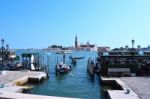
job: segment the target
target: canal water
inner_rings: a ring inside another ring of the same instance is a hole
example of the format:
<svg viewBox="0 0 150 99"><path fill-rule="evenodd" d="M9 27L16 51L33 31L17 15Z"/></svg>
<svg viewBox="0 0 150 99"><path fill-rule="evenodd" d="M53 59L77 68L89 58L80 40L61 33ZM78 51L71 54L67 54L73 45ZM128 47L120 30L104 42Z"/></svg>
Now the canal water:
<svg viewBox="0 0 150 99"><path fill-rule="evenodd" d="M49 60L48 61L50 72L49 71L50 78L42 83L36 86L32 89L30 91L31 94L45 95L52 96L70 97L74 98L91 99L103 99L103 96L101 90L101 86L100 86L98 77L94 77L96 78L93 80L87 71L87 61L89 57L91 57L95 59L97 57L97 53L95 52L72 52L68 54L65 54L66 58L66 64L71 64L71 60L69 58L70 55L78 57L78 56L80 57L84 56L86 58L78 60L76 65L72 65L73 68L72 71L67 74L60 76L56 76L55 69L56 62L58 56L58 61L61 61L62 59L62 54L56 54L53 52L50 53L48 57Z"/></svg>

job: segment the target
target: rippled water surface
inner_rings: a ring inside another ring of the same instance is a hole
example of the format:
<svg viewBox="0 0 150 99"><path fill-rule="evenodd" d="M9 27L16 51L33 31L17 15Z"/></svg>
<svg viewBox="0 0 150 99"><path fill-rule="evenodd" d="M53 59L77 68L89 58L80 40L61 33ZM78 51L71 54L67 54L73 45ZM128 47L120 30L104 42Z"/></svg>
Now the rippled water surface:
<svg viewBox="0 0 150 99"><path fill-rule="evenodd" d="M62 59L62 55L60 54L55 54L53 51L49 57L49 61L48 62L50 70L49 75L50 73L50 78L42 83L33 88L30 92L32 94L36 94L53 96L57 96L70 97L76 98L93 99L103 99L101 92L101 87L99 83L98 77L96 77L94 81L91 78L87 72L87 61L89 57L95 58L97 55L97 53L95 52L73 52L68 54L64 54L66 55L66 62L67 64L71 64L71 60L69 58L70 55L75 56L83 56L86 58L77 61L77 63L73 68L71 72L62 76L56 76L55 71L55 66L57 62L57 56L59 61L63 60Z"/></svg>

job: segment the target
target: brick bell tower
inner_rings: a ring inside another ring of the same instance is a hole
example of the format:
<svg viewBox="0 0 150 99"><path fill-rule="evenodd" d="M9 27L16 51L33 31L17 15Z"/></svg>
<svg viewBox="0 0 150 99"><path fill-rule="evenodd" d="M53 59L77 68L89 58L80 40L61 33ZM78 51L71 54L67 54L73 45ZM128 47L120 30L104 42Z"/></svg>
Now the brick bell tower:
<svg viewBox="0 0 150 99"><path fill-rule="evenodd" d="M75 48L79 47L78 46L78 38L76 33L75 40Z"/></svg>

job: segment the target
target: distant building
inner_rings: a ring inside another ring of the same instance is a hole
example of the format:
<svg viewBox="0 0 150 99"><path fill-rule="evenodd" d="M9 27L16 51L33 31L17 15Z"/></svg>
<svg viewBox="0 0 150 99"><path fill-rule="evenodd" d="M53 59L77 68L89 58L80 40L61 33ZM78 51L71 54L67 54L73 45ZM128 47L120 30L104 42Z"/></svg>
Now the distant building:
<svg viewBox="0 0 150 99"><path fill-rule="evenodd" d="M106 52L110 51L110 47L98 47L98 52Z"/></svg>
<svg viewBox="0 0 150 99"><path fill-rule="evenodd" d="M148 48L140 48L140 51L149 51L150 53L150 46L146 47Z"/></svg>
<svg viewBox="0 0 150 99"><path fill-rule="evenodd" d="M90 44L88 40L87 44L81 44L80 47L81 48L85 49L87 51L98 51L97 46L94 44Z"/></svg>
<svg viewBox="0 0 150 99"><path fill-rule="evenodd" d="M133 40L132 41L132 46L130 49L128 46L117 48L114 49L107 52L99 52L98 59L98 60L101 65L101 75L104 76L116 76L114 77L123 76L137 76L135 75L142 76L149 76L150 74L150 47L146 48L141 48L139 44L136 49L134 46Z"/></svg>
<svg viewBox="0 0 150 99"><path fill-rule="evenodd" d="M98 49L96 45L94 44L90 44L89 41L85 44L79 44L77 35L76 34L75 41L75 50L79 50L90 51L98 51Z"/></svg>
<svg viewBox="0 0 150 99"><path fill-rule="evenodd" d="M42 50L46 50L49 51L47 50L52 51L58 51L62 49L60 48L49 48L51 47L44 49Z"/></svg>

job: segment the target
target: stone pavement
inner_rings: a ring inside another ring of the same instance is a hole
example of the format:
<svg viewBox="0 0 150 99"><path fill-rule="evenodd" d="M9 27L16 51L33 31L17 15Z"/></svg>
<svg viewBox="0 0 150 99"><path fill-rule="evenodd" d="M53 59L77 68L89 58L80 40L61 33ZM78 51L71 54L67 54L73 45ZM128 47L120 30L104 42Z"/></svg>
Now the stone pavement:
<svg viewBox="0 0 150 99"><path fill-rule="evenodd" d="M38 78L45 77L47 75L43 72L39 72L29 71L6 71L6 74L0 75L0 99L70 99L72 98L60 97L54 96L50 96L34 95L28 94L16 93L20 90L24 88L26 88L26 86L17 86L18 81L20 83L26 82L29 77L32 78Z"/></svg>
<svg viewBox="0 0 150 99"><path fill-rule="evenodd" d="M0 84L4 84L13 82L14 81L23 77L32 76L36 76L44 73L45 72L41 72L27 71L6 71L6 74L0 75Z"/></svg>
<svg viewBox="0 0 150 99"><path fill-rule="evenodd" d="M127 86L124 82L119 79L121 78L110 78L112 77L108 78L105 78L101 77L102 82L107 82L105 81L109 82L110 81L111 83L112 80L115 81L121 86L123 90L108 90L108 94L110 98L111 99L139 99L138 95L131 89L129 89L131 88ZM129 90L129 93L127 93L127 90Z"/></svg>
<svg viewBox="0 0 150 99"><path fill-rule="evenodd" d="M142 99L150 99L150 77L122 77L121 80L128 86Z"/></svg>

